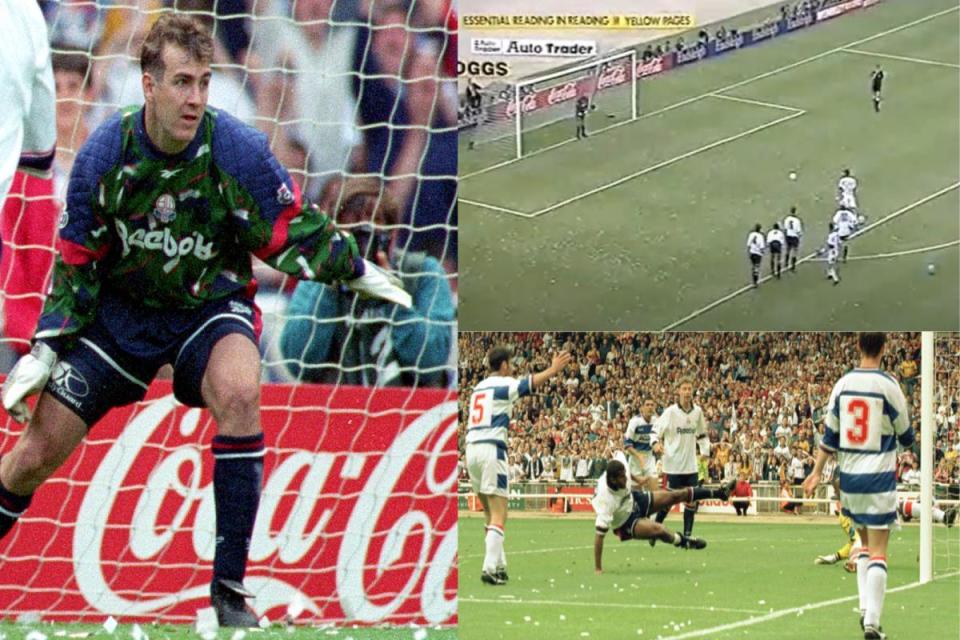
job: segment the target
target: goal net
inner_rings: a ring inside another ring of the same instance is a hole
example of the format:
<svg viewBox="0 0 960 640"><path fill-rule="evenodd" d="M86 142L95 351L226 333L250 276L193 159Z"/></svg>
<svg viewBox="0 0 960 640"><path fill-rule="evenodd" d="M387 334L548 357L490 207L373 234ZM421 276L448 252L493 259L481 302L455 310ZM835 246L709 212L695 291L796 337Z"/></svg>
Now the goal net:
<svg viewBox="0 0 960 640"><path fill-rule="evenodd" d="M610 55L512 84L499 84L488 86L480 115L462 137L460 153L476 155L469 158L469 166L482 168L543 151L576 139L575 104L584 96L590 103L585 125L589 134L598 133L612 126L637 118L639 85L636 52L632 50Z"/></svg>
<svg viewBox="0 0 960 640"><path fill-rule="evenodd" d="M924 582L934 578L960 575L960 525L950 511L960 508L960 333L925 333L921 361L924 367L921 373L921 479L917 497L920 502L920 580Z"/></svg>
<svg viewBox="0 0 960 640"><path fill-rule="evenodd" d="M47 21L57 84L58 152L53 183L19 175L4 205L0 294L4 322L0 342L0 374L29 348L56 251L56 229L73 160L90 133L121 106L143 103L138 55L143 38L160 13L173 6L208 23L216 41L209 105L229 112L266 133L274 154L308 198L336 211L339 179L343 174L373 177L400 203L400 219L347 226L375 242L416 301L411 311L360 299L342 288L300 290L297 281L255 264L264 324L260 348L263 355L262 419L267 448L261 501L244 584L256 595L250 606L272 621L291 613L297 623L451 625L456 624L456 480L455 327L457 129L454 78L456 16L451 2L373 3L199 0L98 2L41 2ZM0 616L37 612L43 619L130 619L190 622L208 603L215 535L210 444L217 428L208 412L185 407L174 400L170 380L158 379L143 401L107 414L58 472L37 491L30 508L0 544ZM0 451L9 452L23 430L4 413L0 419Z"/></svg>

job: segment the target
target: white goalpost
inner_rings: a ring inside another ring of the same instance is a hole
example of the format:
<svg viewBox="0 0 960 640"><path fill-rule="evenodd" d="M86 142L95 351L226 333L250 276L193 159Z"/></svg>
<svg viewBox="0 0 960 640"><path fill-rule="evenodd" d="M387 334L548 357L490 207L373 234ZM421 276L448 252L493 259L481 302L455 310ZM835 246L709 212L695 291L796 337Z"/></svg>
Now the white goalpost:
<svg viewBox="0 0 960 640"><path fill-rule="evenodd" d="M933 488L933 427L934 375L934 332L923 332L921 339L921 414L920 418L921 440L920 472L921 476L921 507L919 581L923 583L931 581L933 576L933 535L932 510Z"/></svg>

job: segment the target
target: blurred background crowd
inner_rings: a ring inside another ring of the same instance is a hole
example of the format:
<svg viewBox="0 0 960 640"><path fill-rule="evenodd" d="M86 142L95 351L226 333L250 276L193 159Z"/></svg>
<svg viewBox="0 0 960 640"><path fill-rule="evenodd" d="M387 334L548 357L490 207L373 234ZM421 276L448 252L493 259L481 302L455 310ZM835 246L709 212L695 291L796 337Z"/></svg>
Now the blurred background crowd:
<svg viewBox="0 0 960 640"><path fill-rule="evenodd" d="M366 318L364 348L349 347L353 326L331 331L337 344L311 345L308 338L288 340L282 335L289 299L298 283L264 267L256 270L261 289L257 300L265 314L264 347L268 378L372 384L452 384L457 261L456 206L457 147L455 66L457 17L451 0L38 0L48 24L57 94L57 150L52 199L19 175L4 209L4 253L8 259L21 250L20 267L5 264L0 280L5 300L4 346L23 352L32 332L32 323L12 319L12 300L24 301L31 316L38 312L44 280L35 273L51 260L54 240L48 223L26 240L25 221L56 220L74 158L90 133L121 106L143 103L139 54L141 41L162 10L189 12L204 21L214 36L215 48L209 106L222 108L267 134L273 152L311 200L335 212L344 176L369 176L382 181L383 192L399 205L395 219L374 221L386 235L387 261L402 274L415 299L416 314L400 317L394 309L376 309L371 305L333 304L318 321L331 323L349 316ZM393 368L401 374L387 375L384 361L368 372L355 368L389 359L386 348L374 353L370 347L380 325L393 345L411 337L390 335L401 322L419 331L420 344ZM339 376L342 361L354 362L354 374ZM416 375L421 365L430 371L429 380ZM23 271L33 272L34 280L24 285ZM429 347L432 362L419 362ZM299 326L297 333L313 331L313 326ZM328 298L340 292L323 290Z"/></svg>
<svg viewBox="0 0 960 640"><path fill-rule="evenodd" d="M699 460L701 479L710 483L737 476L753 482L764 480L790 484L809 473L823 429L822 417L835 381L859 362L855 334L807 333L472 333L461 336L459 360L461 382L460 411L464 416L471 389L488 374L484 360L490 347L501 344L514 347L513 365L517 376L546 369L553 353L565 348L574 358L565 371L516 405L510 429L509 458L511 481L551 481L580 482L601 476L610 457L623 450L626 425L648 395L656 401L658 414L676 400L677 381L682 375L694 378L694 402L703 408L711 443L710 455ZM935 416L935 481L946 484L960 483L960 335L941 343L936 363ZM913 428L920 429L920 334L889 333L883 366L899 380L911 406ZM904 484L918 483L920 437L913 447L899 455L898 479Z"/></svg>

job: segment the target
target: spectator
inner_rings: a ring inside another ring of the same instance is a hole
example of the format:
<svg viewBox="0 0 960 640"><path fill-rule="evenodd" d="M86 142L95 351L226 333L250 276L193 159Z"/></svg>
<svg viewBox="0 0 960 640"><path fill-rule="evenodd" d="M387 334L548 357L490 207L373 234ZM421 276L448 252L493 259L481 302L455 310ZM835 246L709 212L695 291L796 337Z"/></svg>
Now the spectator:
<svg viewBox="0 0 960 640"><path fill-rule="evenodd" d="M741 474L732 495L737 498L742 498L732 500L732 503L738 516L746 516L750 505L749 498L753 495L751 486L749 480L749 476Z"/></svg>
<svg viewBox="0 0 960 640"><path fill-rule="evenodd" d="M300 381L387 386L447 386L453 377L447 366L453 337L455 315L450 285L440 264L428 255L397 251L395 230L399 211L378 180L359 177L345 182L336 219L338 224L352 230L362 253L385 269L398 271L414 301L412 309L405 309L387 302L360 299L351 291L318 282L302 282L298 284L288 309L289 318L280 335L281 350L291 374ZM358 319L347 323L349 316Z"/></svg>

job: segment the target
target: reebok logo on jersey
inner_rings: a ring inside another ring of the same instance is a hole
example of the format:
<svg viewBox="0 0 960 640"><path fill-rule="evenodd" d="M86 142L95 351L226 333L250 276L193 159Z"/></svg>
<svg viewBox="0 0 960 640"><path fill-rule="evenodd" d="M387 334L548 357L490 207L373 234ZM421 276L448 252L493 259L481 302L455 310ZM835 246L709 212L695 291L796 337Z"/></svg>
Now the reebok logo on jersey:
<svg viewBox="0 0 960 640"><path fill-rule="evenodd" d="M126 257L129 253L131 247L137 247L148 250L160 251L169 258L184 256L192 254L197 258L204 261L212 259L217 253L214 249L212 241L206 241L203 235L198 232L194 232L189 236L179 240L172 235L168 226L162 230L148 231L142 228L137 229L130 233L122 221L117 220L116 225L123 247L122 255Z"/></svg>
<svg viewBox="0 0 960 640"><path fill-rule="evenodd" d="M154 218L163 224L167 224L173 221L176 217L176 202L173 196L169 194L164 194L157 198L153 212Z"/></svg>

